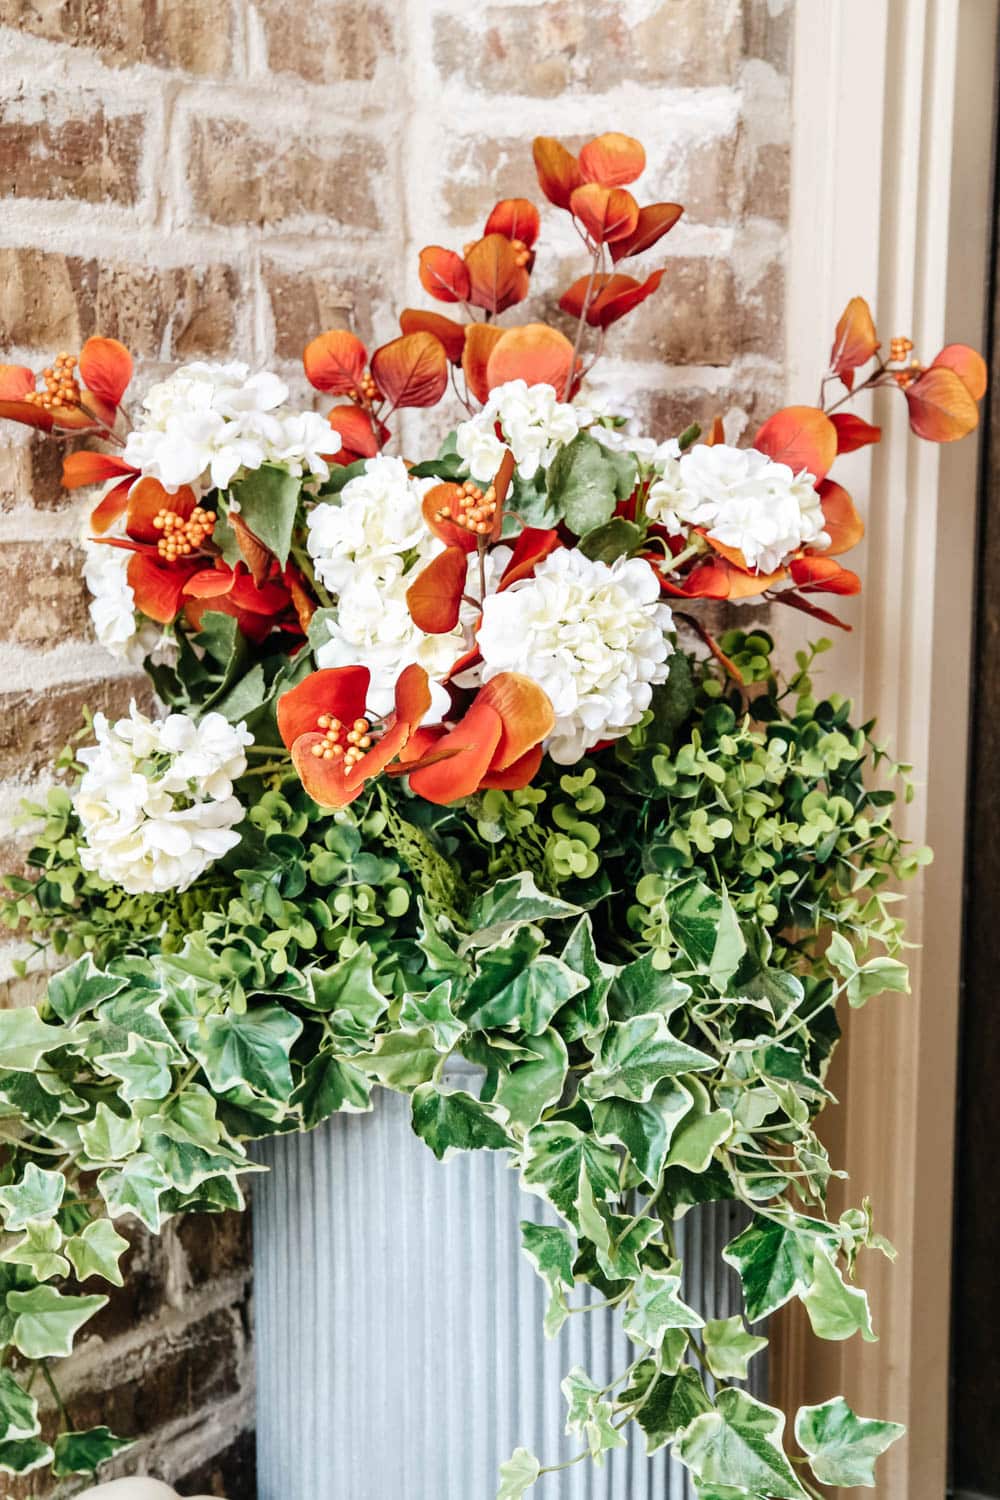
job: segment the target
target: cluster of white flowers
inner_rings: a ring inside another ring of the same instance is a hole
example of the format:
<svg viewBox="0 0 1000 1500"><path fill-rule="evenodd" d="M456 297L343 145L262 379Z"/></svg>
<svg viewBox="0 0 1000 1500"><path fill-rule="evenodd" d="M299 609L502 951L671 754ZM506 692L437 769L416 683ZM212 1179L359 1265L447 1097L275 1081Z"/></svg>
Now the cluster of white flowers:
<svg viewBox="0 0 1000 1500"><path fill-rule="evenodd" d="M444 547L424 522L421 507L424 495L437 481L411 479L401 458L382 456L367 460L364 471L345 485L337 502L319 504L309 514L307 544L319 580L336 598L336 616L328 621L330 639L316 648L315 659L320 668L360 664L372 673L367 705L379 715L392 710L395 682L405 666L419 662L432 680L432 707L426 722L435 722L449 707L448 694L433 681L446 673L465 647L463 628L441 635L427 635L412 622L405 595L418 574Z"/></svg>
<svg viewBox="0 0 1000 1500"><path fill-rule="evenodd" d="M84 538L83 545L85 557L83 571L84 579L91 596L89 611L98 640L113 656L137 666L158 647L164 632L152 622L136 616L133 591L127 577L131 552Z"/></svg>
<svg viewBox="0 0 1000 1500"><path fill-rule="evenodd" d="M456 431L457 453L467 464L473 479L487 482L496 474L506 448L511 448L521 478L531 479L539 469L546 469L561 448L568 444L591 419L590 414L558 399L554 388L547 384L527 385L524 380L515 380L494 388L483 410L459 425ZM496 427L501 429L502 437L497 436Z"/></svg>
<svg viewBox="0 0 1000 1500"><path fill-rule="evenodd" d="M325 479L330 471L324 458L339 450L342 439L318 413L287 408L288 386L276 375L265 371L250 375L246 364L196 362L179 368L168 378L151 386L143 402L144 414L126 441L125 460L172 491L183 485L227 487L241 469L256 469L265 463L279 464L296 476L307 472Z"/></svg>
<svg viewBox="0 0 1000 1500"><path fill-rule="evenodd" d="M749 567L766 573L776 570L803 545L826 546L829 542L814 476L805 471L797 473L754 449L741 449L719 444L696 446L684 454L664 453L657 461L659 476L649 488L646 514L676 536L697 525L722 544L740 550Z"/></svg>
<svg viewBox="0 0 1000 1500"><path fill-rule="evenodd" d="M559 764L573 764L595 744L622 736L641 719L651 700L653 686L666 680L673 613L660 599L659 581L644 559L619 559L610 565L589 559L576 549L559 549L540 562L532 576L485 600L478 642L484 664L483 681L505 671L516 671L533 679L550 697L557 721L545 748Z"/></svg>
<svg viewBox="0 0 1000 1500"><path fill-rule="evenodd" d="M132 705L129 716L112 725L102 713L95 716L96 743L78 753L86 768L74 800L85 838L80 857L84 867L133 894L184 890L218 858L240 842L235 827L244 817L244 808L233 792L233 782L246 768L245 747L254 741L244 725L233 726L219 713L208 713L198 724L190 716L175 713L153 722Z"/></svg>

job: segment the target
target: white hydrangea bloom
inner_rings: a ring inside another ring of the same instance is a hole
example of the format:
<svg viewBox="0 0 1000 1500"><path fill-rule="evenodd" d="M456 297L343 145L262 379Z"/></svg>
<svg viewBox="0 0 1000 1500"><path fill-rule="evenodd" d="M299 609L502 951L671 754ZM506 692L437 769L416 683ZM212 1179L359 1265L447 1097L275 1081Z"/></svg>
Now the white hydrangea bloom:
<svg viewBox="0 0 1000 1500"><path fill-rule="evenodd" d="M331 593L340 594L360 569L378 572L387 566L391 573L401 555L418 552L426 562L441 546L425 524L421 508L424 495L438 481L411 479L402 458L379 456L366 461L364 472L347 482L336 501L315 506L308 517L308 550L314 561L317 577Z"/></svg>
<svg viewBox="0 0 1000 1500"><path fill-rule="evenodd" d="M234 727L219 713L209 713L198 723L186 715L171 714L161 721L152 721L132 704L129 716L112 725L102 713L94 716L96 743L78 753L86 768L74 800L86 841L79 856L84 867L133 894L184 890L218 858L240 842L234 827L244 818L244 808L233 792L233 782L246 768L245 748L254 740L243 724Z"/></svg>
<svg viewBox="0 0 1000 1500"><path fill-rule="evenodd" d="M589 559L575 549L560 549L543 559L531 577L486 598L478 640L484 663L482 677L485 682L502 671L515 671L530 677L549 695L557 720L546 747L555 762L574 765L589 748L604 740L620 737L639 721L650 704L653 686L666 680L671 644L672 612L660 599L659 581L644 559L619 559L610 565Z"/></svg>
<svg viewBox="0 0 1000 1500"><path fill-rule="evenodd" d="M268 462L286 464L295 475L307 472L325 479L330 471L320 452L334 454L342 444L340 438L317 413L293 411L285 406L289 389L277 375L265 371L250 375L246 364L197 362L179 368L170 377L152 386L143 401L144 412L137 427L129 434L123 455L125 460L173 491L183 485L200 485L208 479L213 486L227 488L241 468L255 469Z"/></svg>
<svg viewBox="0 0 1000 1500"><path fill-rule="evenodd" d="M804 470L796 475L789 466L777 463L756 450L719 445L698 445L678 458L666 458L660 463L661 477L650 487L646 513L676 535L693 526L702 527L714 540L741 551L749 567L772 573L804 545L823 546L830 544L813 475Z"/></svg>
<svg viewBox="0 0 1000 1500"><path fill-rule="evenodd" d="M85 538L82 543L84 551L83 577L91 596L89 611L98 640L110 654L133 665L140 666L145 657L157 649L163 632L151 622L136 617L134 595L127 576L131 552Z"/></svg>
<svg viewBox="0 0 1000 1500"><path fill-rule="evenodd" d="M512 450L520 476L530 480L539 469L546 469L560 449L569 443L592 418L590 413L559 401L553 387L547 384L528 385L524 380L514 380L494 389L482 411L456 429L456 450L466 463L473 478L479 481L488 481L494 477L507 446ZM497 424L503 437L496 436Z"/></svg>

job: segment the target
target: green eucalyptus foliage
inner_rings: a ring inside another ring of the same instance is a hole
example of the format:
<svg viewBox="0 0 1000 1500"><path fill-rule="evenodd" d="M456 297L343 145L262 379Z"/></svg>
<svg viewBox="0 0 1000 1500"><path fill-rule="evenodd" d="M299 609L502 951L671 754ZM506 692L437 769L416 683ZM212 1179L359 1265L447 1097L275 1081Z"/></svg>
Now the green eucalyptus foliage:
<svg viewBox="0 0 1000 1500"><path fill-rule="evenodd" d="M737 1386L766 1341L757 1324L797 1297L820 1338L874 1337L866 1296L853 1278L861 1249L892 1250L873 1230L867 1205L831 1221L824 1205L833 1169L814 1129L839 1028L836 1005L906 986L894 882L926 857L904 851L888 820L895 792L871 784L876 769L907 783L842 700L813 698L807 655L787 685L772 673L770 639L758 632L722 642L752 686L739 691L714 667L678 655L642 726L571 774L552 765L524 792L487 791L453 808L432 807L386 779L335 816L309 801L286 761L267 760L238 788L249 810L240 847L181 897L130 897L83 870L71 799L59 789L38 809L31 878L11 882L4 920L67 959L38 1009L0 1012L0 1323L0 1469L21 1474L48 1462L60 1473L92 1471L121 1445L106 1429L63 1431L52 1448L40 1438L31 1372L62 1355L120 1278L129 1216L155 1230L178 1212L239 1207L253 1138L314 1127L337 1111L368 1111L377 1084L411 1095L413 1129L440 1158L472 1148L508 1152L525 1188L555 1208L559 1225L522 1224L524 1248L548 1288L547 1334L584 1307L582 1285L618 1308L636 1358L605 1390L578 1368L565 1378L569 1430L597 1463L637 1424L651 1453L670 1443L703 1496L800 1497L821 1484L872 1484L872 1461L900 1432L893 1424L857 1417L841 1398L798 1412L795 1456L785 1450L784 1418ZM743 1281L746 1315L707 1323L686 1298L674 1227L694 1204L738 1199L751 1218L724 1253ZM594 508L610 462L581 445L559 472L563 505ZM546 1469L522 1448L502 1467L500 1496L520 1497ZM445 1064L458 1052L483 1069L479 1094L445 1087ZM219 694L231 691L219 642Z"/></svg>

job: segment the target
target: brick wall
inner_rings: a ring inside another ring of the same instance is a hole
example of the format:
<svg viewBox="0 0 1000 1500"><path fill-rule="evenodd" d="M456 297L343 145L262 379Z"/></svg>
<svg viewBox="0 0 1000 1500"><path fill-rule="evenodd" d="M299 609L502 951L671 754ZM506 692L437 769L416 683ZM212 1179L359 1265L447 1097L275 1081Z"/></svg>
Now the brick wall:
<svg viewBox="0 0 1000 1500"><path fill-rule="evenodd" d="M138 357L142 378L179 359L238 356L294 375L304 341L327 326L352 324L362 336L391 337L398 307L425 304L416 276L416 251L424 242L464 243L497 195L537 195L528 145L536 132L578 142L611 127L642 136L651 162L641 193L685 202L688 214L661 247L669 272L659 296L625 324L594 379L663 435L721 411L734 438L781 398L783 240L787 205L789 0L233 0L0 0L0 357L38 366L97 331L122 338ZM249 1463L252 1398L247 1325L247 1244L241 1225L194 1220L135 1250L133 1279L87 1340L66 1385L83 1421L102 1419L145 1435L139 1461L164 1477L242 1498L252 1493ZM0 813L8 816L78 721L81 706L124 705L137 684L88 639L74 505L60 492L53 447L13 432L0 439ZM557 289L580 270L567 221L552 213L536 275L536 312L551 317ZM418 426L444 431L442 413L409 420L404 435L414 449Z"/></svg>

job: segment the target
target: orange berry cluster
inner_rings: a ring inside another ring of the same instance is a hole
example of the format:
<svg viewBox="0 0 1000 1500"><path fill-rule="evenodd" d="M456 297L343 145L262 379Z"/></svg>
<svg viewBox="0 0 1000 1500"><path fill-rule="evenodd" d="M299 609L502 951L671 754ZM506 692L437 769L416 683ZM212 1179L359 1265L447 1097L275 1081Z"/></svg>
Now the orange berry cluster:
<svg viewBox="0 0 1000 1500"><path fill-rule="evenodd" d="M492 531L496 510L496 491L492 484L484 491L470 481L465 481L459 488L457 499L458 514L456 516L448 506L438 509L437 520L449 521L477 535L485 536Z"/></svg>
<svg viewBox="0 0 1000 1500"><path fill-rule="evenodd" d="M891 339L890 344L890 359L894 362L902 362L910 353L914 346L912 340L906 337L898 336Z"/></svg>
<svg viewBox="0 0 1000 1500"><path fill-rule="evenodd" d="M323 742L315 744L312 748L312 755L327 760L342 760L345 772L350 770L372 746L371 725L366 717L358 717L348 731L339 719L323 713L317 720L318 728L324 732Z"/></svg>
<svg viewBox="0 0 1000 1500"><path fill-rule="evenodd" d="M913 383L923 371L923 367L918 360L914 358L909 363L905 369L893 371L893 376L898 385L904 389ZM907 337L898 336L891 339L890 344L890 361L897 363L904 362L914 347L913 342Z"/></svg>
<svg viewBox="0 0 1000 1500"><path fill-rule="evenodd" d="M381 399L381 393L369 369L366 369L361 378L359 387L352 388L349 393L350 398L356 402L365 402L373 404Z"/></svg>
<svg viewBox="0 0 1000 1500"><path fill-rule="evenodd" d="M213 532L216 516L197 505L186 519L177 513L166 508L161 509L154 518L153 525L156 530L163 532L157 543L158 556L166 562L173 562L180 558L191 555Z"/></svg>
<svg viewBox="0 0 1000 1500"><path fill-rule="evenodd" d="M61 407L77 405L80 399L80 388L74 374L77 358L67 353L60 353L52 365L43 370L42 375L45 385L45 389L27 393L23 399L27 403L48 411Z"/></svg>
<svg viewBox="0 0 1000 1500"><path fill-rule="evenodd" d="M510 242L515 253L515 261L518 267L522 267L527 266L531 258L531 253L527 246L522 240L515 238Z"/></svg>

